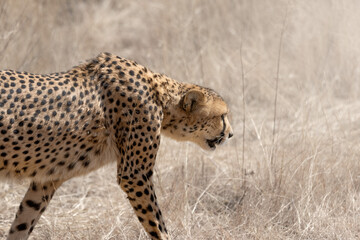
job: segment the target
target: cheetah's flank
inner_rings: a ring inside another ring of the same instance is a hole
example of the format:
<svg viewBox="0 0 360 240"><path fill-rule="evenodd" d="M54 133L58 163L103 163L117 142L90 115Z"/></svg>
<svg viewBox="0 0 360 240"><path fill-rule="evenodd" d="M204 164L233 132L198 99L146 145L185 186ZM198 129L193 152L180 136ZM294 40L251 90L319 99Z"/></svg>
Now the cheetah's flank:
<svg viewBox="0 0 360 240"><path fill-rule="evenodd" d="M152 239L165 239L169 238L156 198L151 178L160 141L160 133L181 141L191 141L208 150L213 150L233 135L227 115L229 110L223 99L213 90L196 85L178 82L161 74L157 74L134 62L103 52L96 58L65 72L43 75L39 75L9 70L0 71L0 176L8 178L31 179L31 184L20 206L9 232L8 239L27 239L56 191L63 182L73 177L88 173L111 162L117 161L117 181L126 194L139 220Z"/></svg>

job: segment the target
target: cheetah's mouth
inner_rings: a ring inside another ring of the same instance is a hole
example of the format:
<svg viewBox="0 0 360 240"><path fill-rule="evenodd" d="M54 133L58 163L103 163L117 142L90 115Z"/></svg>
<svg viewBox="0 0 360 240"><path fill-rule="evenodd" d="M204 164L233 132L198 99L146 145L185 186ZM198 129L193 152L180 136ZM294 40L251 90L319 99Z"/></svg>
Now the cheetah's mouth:
<svg viewBox="0 0 360 240"><path fill-rule="evenodd" d="M211 149L213 150L216 149L216 145L220 145L218 144L222 143L223 139L224 139L223 136L221 136L214 138L215 139L206 140L207 144L210 148Z"/></svg>

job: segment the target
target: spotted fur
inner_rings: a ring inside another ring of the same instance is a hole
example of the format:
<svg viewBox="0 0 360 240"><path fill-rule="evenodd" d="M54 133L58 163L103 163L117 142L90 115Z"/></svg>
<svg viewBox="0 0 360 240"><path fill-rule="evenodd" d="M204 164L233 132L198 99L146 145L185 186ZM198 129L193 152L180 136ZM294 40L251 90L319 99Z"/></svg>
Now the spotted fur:
<svg viewBox="0 0 360 240"><path fill-rule="evenodd" d="M73 177L88 173L110 162L117 161L117 181L126 194L139 220L152 239L168 239L168 234L156 198L151 178L158 148L160 144L160 132L181 141L193 141L205 149L214 149L232 135L232 130L227 117L228 109L226 104L220 96L212 90L191 84L178 82L163 75L155 73L136 63L108 53L102 53L95 58L66 72L41 75L9 70L0 71L0 176L8 178L31 179L31 184L20 206L9 232L8 239L27 239L59 186L65 181Z"/></svg>

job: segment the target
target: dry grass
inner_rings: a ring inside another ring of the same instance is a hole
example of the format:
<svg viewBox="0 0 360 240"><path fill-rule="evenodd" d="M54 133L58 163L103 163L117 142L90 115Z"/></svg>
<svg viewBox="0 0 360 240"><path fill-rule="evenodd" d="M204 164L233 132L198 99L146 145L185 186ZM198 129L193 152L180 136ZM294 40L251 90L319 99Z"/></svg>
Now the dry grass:
<svg viewBox="0 0 360 240"><path fill-rule="evenodd" d="M199 151L197 147L189 143L177 143L167 139L163 140L158 159L154 178L160 203L173 239L360 239L360 144L360 33L359 0L282 1L222 0L200 1L163 0L149 1L27 1L1 0L0 5L0 67L43 73L64 70L105 50L131 59L181 81L187 81L212 87L225 97L232 111L232 120L235 136L227 145L210 154ZM59 190L34 231L31 239L143 239L147 238L115 180L115 166L111 165L87 176L68 181ZM0 238L5 236L27 185L0 184ZM277 93L275 122L274 100Z"/></svg>

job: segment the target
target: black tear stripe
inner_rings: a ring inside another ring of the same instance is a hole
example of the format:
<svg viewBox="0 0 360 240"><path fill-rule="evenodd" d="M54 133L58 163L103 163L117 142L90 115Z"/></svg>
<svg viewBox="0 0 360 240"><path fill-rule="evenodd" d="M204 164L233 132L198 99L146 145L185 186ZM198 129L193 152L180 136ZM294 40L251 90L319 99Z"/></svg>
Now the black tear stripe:
<svg viewBox="0 0 360 240"><path fill-rule="evenodd" d="M224 119L224 115L221 115L221 116L223 123L223 128L221 132L221 136L224 136L226 134L224 133L226 129L226 124Z"/></svg>

